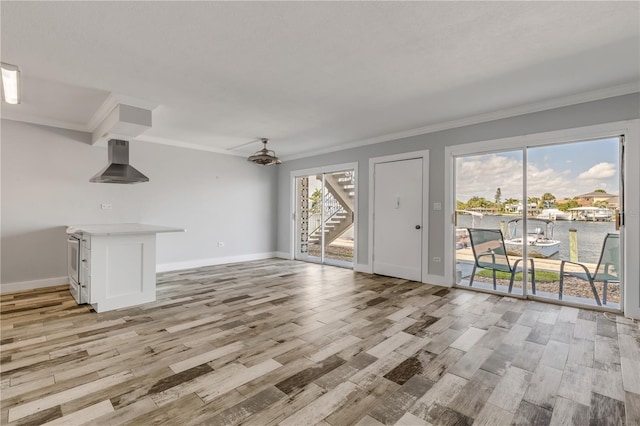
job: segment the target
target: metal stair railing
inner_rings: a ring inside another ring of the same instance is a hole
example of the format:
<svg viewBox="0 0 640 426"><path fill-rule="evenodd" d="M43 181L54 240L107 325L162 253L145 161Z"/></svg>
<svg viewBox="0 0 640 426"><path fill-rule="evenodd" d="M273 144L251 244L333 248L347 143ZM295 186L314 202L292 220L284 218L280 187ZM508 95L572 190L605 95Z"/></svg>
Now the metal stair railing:
<svg viewBox="0 0 640 426"><path fill-rule="evenodd" d="M332 220L337 214L342 213L347 213L347 212L337 199L328 191L323 200L324 214L325 219L324 223L326 224ZM309 232L309 236L313 235L321 229L322 225L322 213L315 213L309 216L309 221L310 225L314 223L313 230Z"/></svg>
<svg viewBox="0 0 640 426"><path fill-rule="evenodd" d="M349 171L347 172L342 172L328 175L324 175L324 181L327 189L342 205L345 210L349 213L353 212L355 209L355 203L354 199L355 191L355 174ZM320 180L323 175L315 176Z"/></svg>

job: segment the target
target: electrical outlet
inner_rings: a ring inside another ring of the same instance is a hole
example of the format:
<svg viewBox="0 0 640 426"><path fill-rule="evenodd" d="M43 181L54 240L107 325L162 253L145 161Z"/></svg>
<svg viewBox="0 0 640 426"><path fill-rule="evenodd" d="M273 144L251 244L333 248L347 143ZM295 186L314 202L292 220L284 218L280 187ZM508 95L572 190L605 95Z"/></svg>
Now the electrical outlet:
<svg viewBox="0 0 640 426"><path fill-rule="evenodd" d="M112 204L108 203L102 203L101 205L101 209L106 210L112 210Z"/></svg>
<svg viewBox="0 0 640 426"><path fill-rule="evenodd" d="M436 262L441 262L441 258L439 257L433 257L433 261Z"/></svg>
<svg viewBox="0 0 640 426"><path fill-rule="evenodd" d="M223 247L225 246L225 242L220 241L216 244L218 244L218 247Z"/></svg>

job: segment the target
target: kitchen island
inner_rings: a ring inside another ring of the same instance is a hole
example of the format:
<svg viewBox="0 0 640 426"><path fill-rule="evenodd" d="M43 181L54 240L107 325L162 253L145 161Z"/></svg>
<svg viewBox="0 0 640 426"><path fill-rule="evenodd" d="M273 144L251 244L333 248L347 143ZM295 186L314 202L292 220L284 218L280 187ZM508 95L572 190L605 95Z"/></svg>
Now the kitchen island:
<svg viewBox="0 0 640 426"><path fill-rule="evenodd" d="M156 298L156 234L168 232L185 232L184 228L180 228L134 223L113 224L74 225L67 228L67 234L74 239L79 240L78 265L76 278L70 272L71 290L78 303L90 303L96 312L103 312L153 302ZM74 283L77 287L77 293L74 294ZM76 259L69 259L72 264Z"/></svg>

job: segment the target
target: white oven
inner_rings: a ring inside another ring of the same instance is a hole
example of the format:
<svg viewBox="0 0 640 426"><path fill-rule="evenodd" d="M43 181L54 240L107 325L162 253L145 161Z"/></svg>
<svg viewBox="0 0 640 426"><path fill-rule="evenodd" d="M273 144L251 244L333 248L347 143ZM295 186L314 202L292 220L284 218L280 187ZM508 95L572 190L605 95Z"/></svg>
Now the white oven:
<svg viewBox="0 0 640 426"><path fill-rule="evenodd" d="M80 266L81 262L81 250L80 245L81 237L74 234L72 235L68 235L67 241L68 253L68 273L70 284L70 292L78 304L85 303L82 299Z"/></svg>

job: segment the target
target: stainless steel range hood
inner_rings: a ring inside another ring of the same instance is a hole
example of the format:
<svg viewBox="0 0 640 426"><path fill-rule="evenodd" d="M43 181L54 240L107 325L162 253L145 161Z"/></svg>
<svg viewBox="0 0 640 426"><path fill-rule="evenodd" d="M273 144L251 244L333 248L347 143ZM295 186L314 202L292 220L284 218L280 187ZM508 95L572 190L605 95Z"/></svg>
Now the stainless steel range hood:
<svg viewBox="0 0 640 426"><path fill-rule="evenodd" d="M108 158L109 164L102 170L90 179L90 182L97 183L107 183L130 184L144 182L148 182L150 179L129 164L129 142L124 140L110 139L108 142Z"/></svg>

